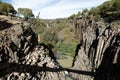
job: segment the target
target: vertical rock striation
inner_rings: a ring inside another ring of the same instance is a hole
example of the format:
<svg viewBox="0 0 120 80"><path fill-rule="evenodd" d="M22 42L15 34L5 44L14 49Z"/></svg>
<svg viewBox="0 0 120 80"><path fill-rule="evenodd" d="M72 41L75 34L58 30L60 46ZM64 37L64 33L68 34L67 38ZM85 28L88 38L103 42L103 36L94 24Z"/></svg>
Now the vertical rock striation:
<svg viewBox="0 0 120 80"><path fill-rule="evenodd" d="M93 18L93 20L87 19L83 17L82 18L78 20L80 21L78 25L79 25L80 34L81 36L80 40L80 44L77 46L76 53L73 64L73 69L75 69L79 70L92 72L91 75L92 76L95 78L93 79L95 80L119 80L120 78L118 75L120 74L118 67L119 67L119 62L120 56L119 58L120 48L120 33L119 29L116 28L114 24L113 26L112 23L109 23L103 22L103 20L96 22L95 22ZM94 78L88 76L76 74L72 74L73 77L76 77L76 80L90 80Z"/></svg>
<svg viewBox="0 0 120 80"><path fill-rule="evenodd" d="M31 28L27 28L22 25L23 26L21 26L17 24L8 28L2 29L0 32L0 79L3 80L65 80L65 75L64 71L59 65L56 61L54 57L54 54L49 51L49 50L46 46L42 44L38 44L37 37L37 35L33 32Z"/></svg>

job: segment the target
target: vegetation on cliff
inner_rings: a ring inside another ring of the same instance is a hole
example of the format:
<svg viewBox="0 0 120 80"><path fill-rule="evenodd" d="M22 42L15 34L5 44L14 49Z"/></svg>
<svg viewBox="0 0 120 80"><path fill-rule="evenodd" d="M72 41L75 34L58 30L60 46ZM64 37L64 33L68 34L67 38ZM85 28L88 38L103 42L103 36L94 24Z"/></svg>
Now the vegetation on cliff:
<svg viewBox="0 0 120 80"><path fill-rule="evenodd" d="M75 48L76 46L79 42L80 41L76 38L75 37L75 32L74 25L71 24L73 23L68 22L67 19L61 20L63 19L53 20L45 20L39 19L34 22L33 23L33 27L32 25L33 30L40 36L38 36L39 40L40 43L44 43L48 45L52 50L53 48L54 53L65 54L69 55L74 56L75 52ZM40 25L39 27L37 26Z"/></svg>
<svg viewBox="0 0 120 80"><path fill-rule="evenodd" d="M107 1L102 4L99 6L95 8L92 8L90 11L90 13L94 15L94 16L98 16L98 15L103 18L105 18L109 20L114 19L119 19L120 17L120 1L118 0L109 0L111 1Z"/></svg>
<svg viewBox="0 0 120 80"><path fill-rule="evenodd" d="M4 14L7 15L13 13L11 14L16 14L16 11L12 5L8 3L3 3L5 2L0 1L0 14Z"/></svg>

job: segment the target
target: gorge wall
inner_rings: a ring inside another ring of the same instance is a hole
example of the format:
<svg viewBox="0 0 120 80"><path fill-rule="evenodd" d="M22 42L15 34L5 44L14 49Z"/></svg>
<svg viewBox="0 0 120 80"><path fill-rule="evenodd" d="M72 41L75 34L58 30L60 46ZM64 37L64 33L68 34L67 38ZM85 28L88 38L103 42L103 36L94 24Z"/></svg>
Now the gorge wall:
<svg viewBox="0 0 120 80"><path fill-rule="evenodd" d="M120 79L119 75L120 73L119 69L120 65L119 61L120 57L120 25L114 22L110 23L107 23L103 21L105 20L101 20L97 22L94 21L94 19L87 19L86 17L82 17L77 19L77 23L74 25L78 27L80 38L80 44L78 44L76 51L76 53L73 64L73 69L82 70L82 71L91 72L90 76L93 76L94 78L94 80L118 80ZM78 80L91 80L90 77L83 75L75 74L71 76L77 77L75 78ZM117 26L115 25L117 24Z"/></svg>
<svg viewBox="0 0 120 80"><path fill-rule="evenodd" d="M27 28L19 23L14 24L9 22L8 21L1 20L1 24L2 27L0 31L0 79L3 80L65 80L65 71L60 69L60 67L58 63L56 61L54 57L54 53L53 55L50 50L43 44L38 44L37 37L37 35L33 32L31 28ZM8 27L3 27L10 23L11 25ZM4 24L7 24L5 25L2 25L3 22L2 21L4 21Z"/></svg>
<svg viewBox="0 0 120 80"><path fill-rule="evenodd" d="M88 19L84 16L83 16L79 18L78 18L76 24L75 22L76 30L76 34L79 34L80 43L77 45L76 50L76 54L74 58L73 65L71 68L62 68L56 60L56 59L53 52L44 44L39 44L38 41L37 36L30 27L27 27L22 24L18 22L14 22L13 20L10 21L5 19L5 20L0 18L0 79L3 80L32 80L120 80L120 75L119 77L120 71L119 69L120 65L120 25L116 24L116 22L108 23L104 22L104 20L101 20L97 22L94 21L94 19Z"/></svg>

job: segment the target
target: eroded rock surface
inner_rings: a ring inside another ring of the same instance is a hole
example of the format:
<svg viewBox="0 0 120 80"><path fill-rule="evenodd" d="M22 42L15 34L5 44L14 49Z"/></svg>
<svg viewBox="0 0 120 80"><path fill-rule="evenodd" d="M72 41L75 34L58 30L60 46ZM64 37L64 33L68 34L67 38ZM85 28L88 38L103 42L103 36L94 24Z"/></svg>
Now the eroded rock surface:
<svg viewBox="0 0 120 80"><path fill-rule="evenodd" d="M112 23L107 23L102 20L97 22L95 22L93 18L92 22L90 19L87 19L83 17L77 21L79 21L78 25L79 32L81 36L80 39L80 43L77 47L76 53L73 64L73 69L77 69L89 72L91 72L91 76L95 77L93 78L92 78L88 76L76 74L72 74L72 76L75 76L77 80L92 80L90 79L99 80L119 80L120 78L118 75L120 74L118 66L119 67L120 67L119 63L120 55L120 25L118 24L117 23L117 27Z"/></svg>
<svg viewBox="0 0 120 80"><path fill-rule="evenodd" d="M0 79L3 80L38 80L65 80L65 75L64 70L61 70L59 65L56 61L54 57L53 53L50 52L45 45L39 44L38 43L37 39L37 35L33 32L31 28L27 28L22 25L18 24L12 24L11 22L12 26L5 28L0 31Z"/></svg>

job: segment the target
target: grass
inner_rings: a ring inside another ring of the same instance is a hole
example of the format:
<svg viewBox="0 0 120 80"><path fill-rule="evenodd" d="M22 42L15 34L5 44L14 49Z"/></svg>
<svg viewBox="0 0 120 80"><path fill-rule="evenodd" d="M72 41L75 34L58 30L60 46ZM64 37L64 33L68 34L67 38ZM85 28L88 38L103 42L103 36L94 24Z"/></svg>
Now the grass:
<svg viewBox="0 0 120 80"><path fill-rule="evenodd" d="M73 57L67 55L66 54L64 59L59 59L57 60L60 64L62 67L69 68L72 66L73 58Z"/></svg>

